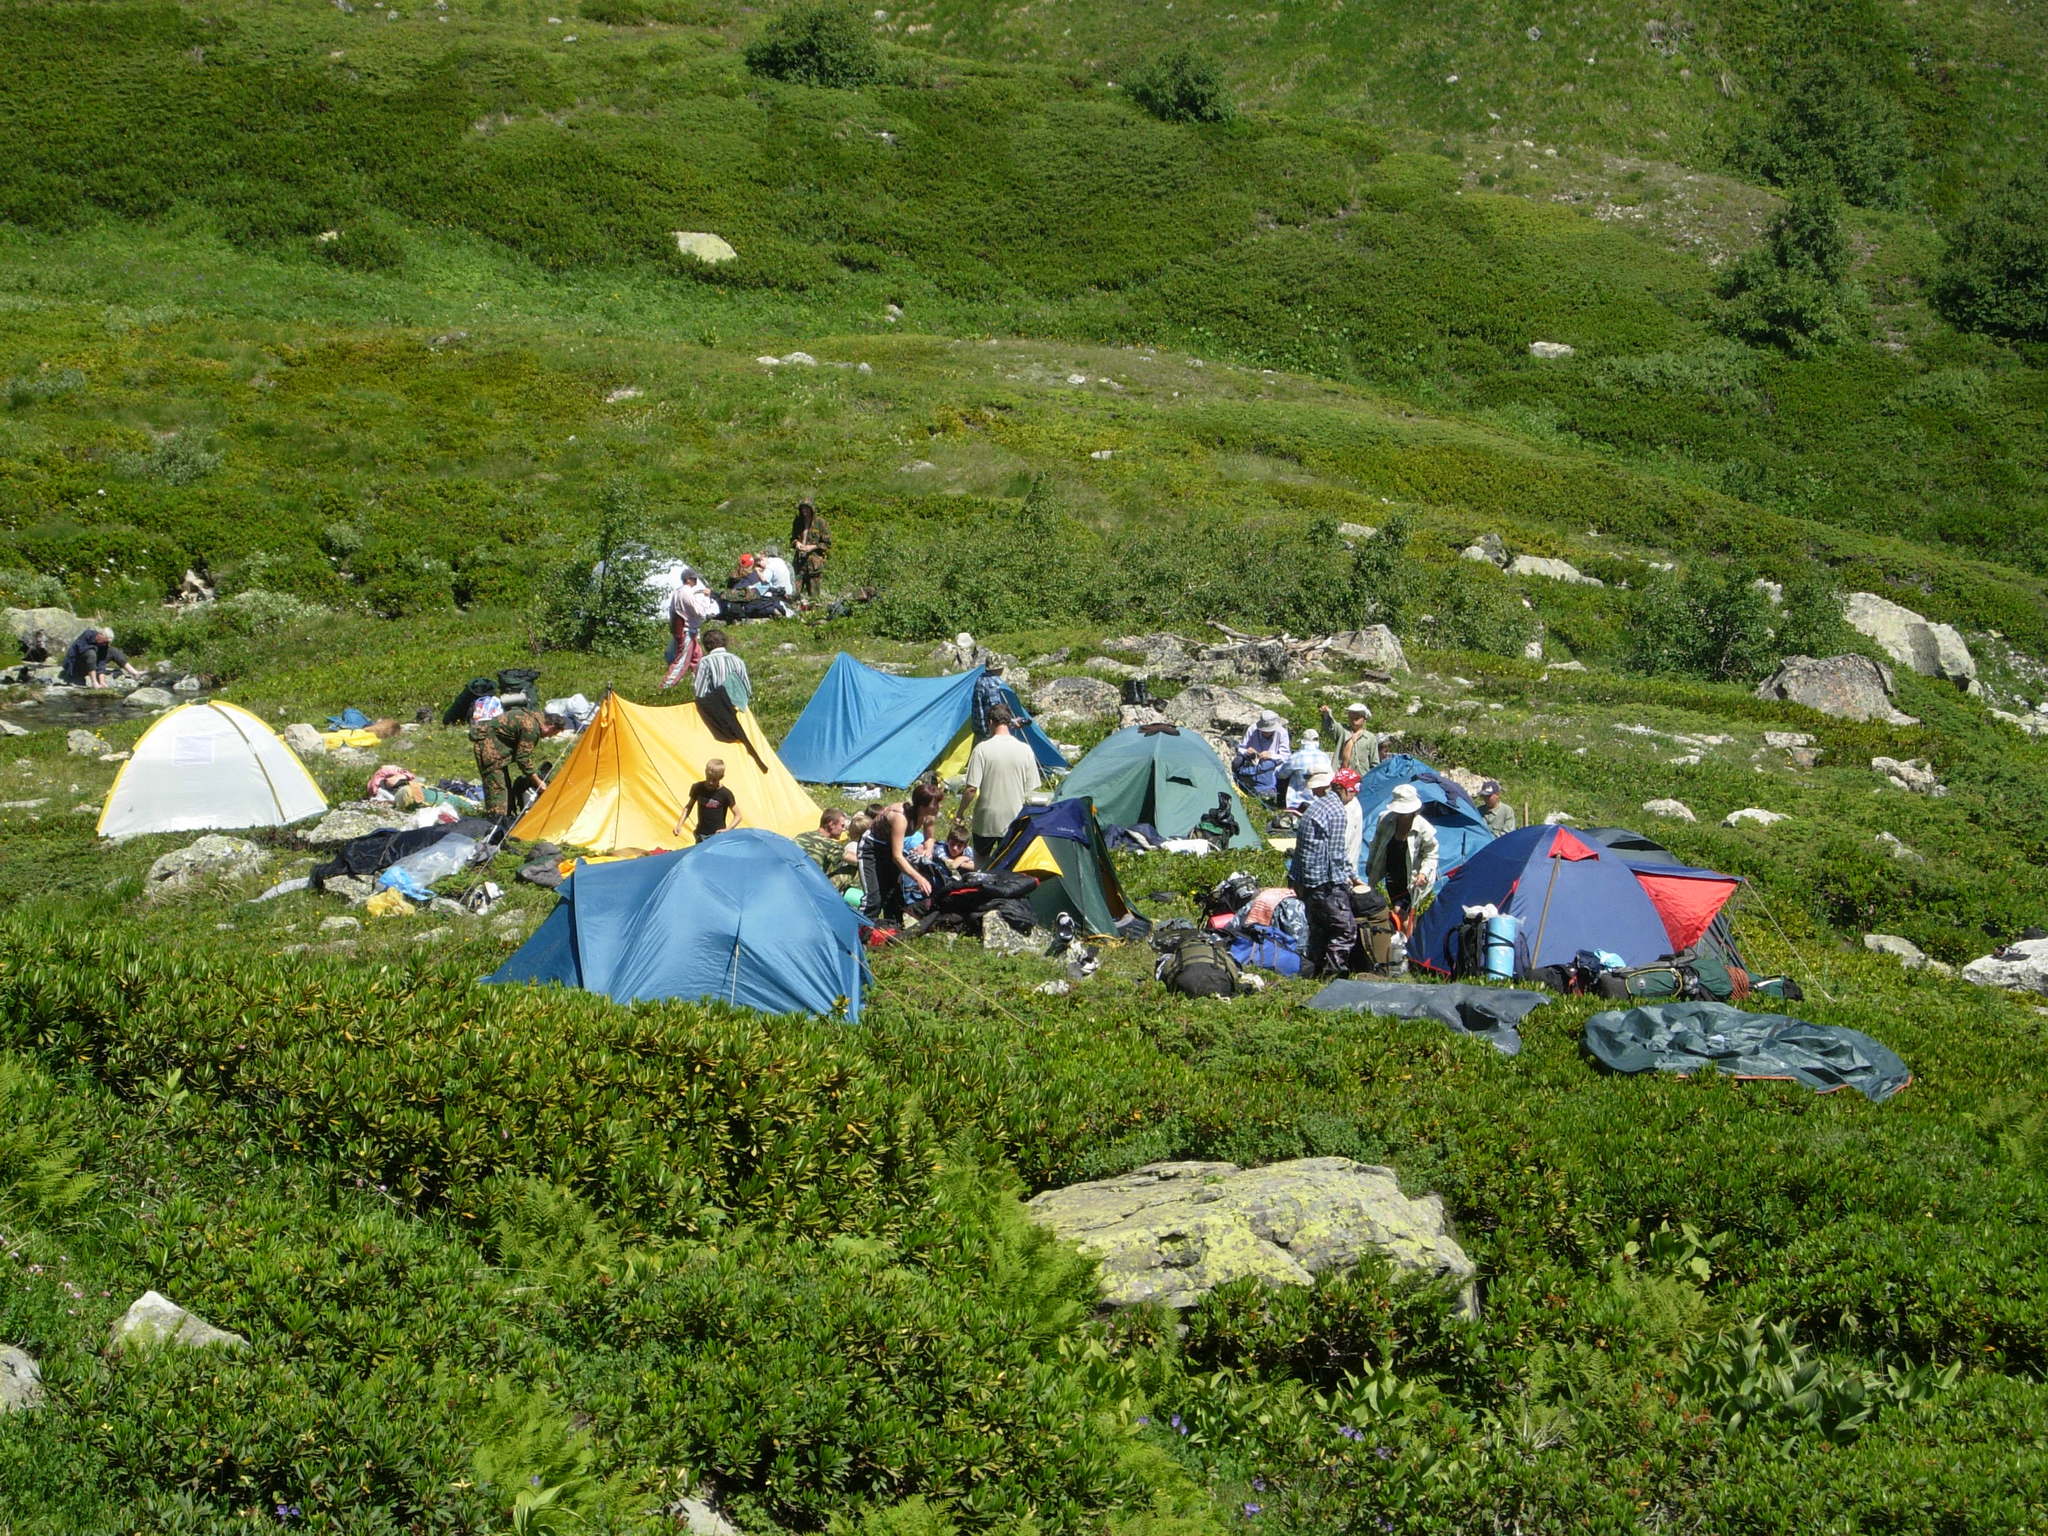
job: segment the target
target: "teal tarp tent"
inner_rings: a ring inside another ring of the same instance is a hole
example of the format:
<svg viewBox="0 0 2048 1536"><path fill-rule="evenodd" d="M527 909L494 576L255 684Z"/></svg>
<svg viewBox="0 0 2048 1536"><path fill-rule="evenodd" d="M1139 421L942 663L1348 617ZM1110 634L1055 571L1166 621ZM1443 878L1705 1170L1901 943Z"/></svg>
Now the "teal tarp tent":
<svg viewBox="0 0 2048 1536"><path fill-rule="evenodd" d="M1083 757L1059 789L1062 797L1091 800L1098 821L1109 826L1151 825L1165 838L1188 837L1202 819L1215 811L1223 796L1239 830L1226 846L1253 851L1264 846L1252 817L1214 750L1200 736L1171 727L1160 729L1133 727L1116 731Z"/></svg>

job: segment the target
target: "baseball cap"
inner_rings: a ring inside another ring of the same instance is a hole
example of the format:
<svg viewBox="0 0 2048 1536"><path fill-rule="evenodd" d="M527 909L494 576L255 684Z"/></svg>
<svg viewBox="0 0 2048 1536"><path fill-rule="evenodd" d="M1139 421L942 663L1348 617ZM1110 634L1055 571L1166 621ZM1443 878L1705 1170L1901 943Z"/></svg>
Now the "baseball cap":
<svg viewBox="0 0 2048 1536"><path fill-rule="evenodd" d="M1340 788L1356 789L1362 783L1362 776L1355 770L1345 768L1337 771L1331 776L1333 785Z"/></svg>
<svg viewBox="0 0 2048 1536"><path fill-rule="evenodd" d="M1501 793L1501 786L1497 780L1487 779L1482 782L1479 787L1480 796L1495 795Z"/></svg>
<svg viewBox="0 0 2048 1536"><path fill-rule="evenodd" d="M1333 775L1327 772L1319 772L1310 775L1307 781L1307 787L1311 790L1318 790L1331 787L1333 780Z"/></svg>
<svg viewBox="0 0 2048 1536"><path fill-rule="evenodd" d="M750 553L742 553L739 558L738 563L741 569L751 568L755 562L755 557Z"/></svg>
<svg viewBox="0 0 2048 1536"><path fill-rule="evenodd" d="M1391 794L1388 804L1388 811L1395 814L1410 814L1420 812L1423 803L1418 792L1412 785L1403 784L1395 787Z"/></svg>
<svg viewBox="0 0 2048 1536"><path fill-rule="evenodd" d="M1319 732L1313 728L1303 731L1301 739L1304 744L1320 741Z"/></svg>
<svg viewBox="0 0 2048 1536"><path fill-rule="evenodd" d="M1344 713L1348 716L1356 714L1370 717L1370 710L1363 702L1354 701L1346 705Z"/></svg>

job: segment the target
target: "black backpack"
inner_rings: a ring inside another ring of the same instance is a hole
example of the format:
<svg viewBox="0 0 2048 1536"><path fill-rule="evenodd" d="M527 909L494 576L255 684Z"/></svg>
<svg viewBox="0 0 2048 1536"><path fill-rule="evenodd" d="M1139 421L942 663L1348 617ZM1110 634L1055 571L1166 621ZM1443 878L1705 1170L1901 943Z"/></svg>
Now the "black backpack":
<svg viewBox="0 0 2048 1536"><path fill-rule="evenodd" d="M1152 705L1154 701L1148 686L1148 678L1141 676L1124 679L1121 689L1122 703L1127 706L1142 707Z"/></svg>
<svg viewBox="0 0 2048 1536"><path fill-rule="evenodd" d="M1193 834L1208 841L1219 851L1225 848L1240 835L1242 828L1232 808L1232 795L1220 791L1215 808L1204 814L1193 830Z"/></svg>
<svg viewBox="0 0 2048 1536"><path fill-rule="evenodd" d="M1225 949L1204 936L1179 939L1165 950L1155 968L1155 977L1169 990L1190 998L1235 996L1238 990L1240 971L1237 963Z"/></svg>

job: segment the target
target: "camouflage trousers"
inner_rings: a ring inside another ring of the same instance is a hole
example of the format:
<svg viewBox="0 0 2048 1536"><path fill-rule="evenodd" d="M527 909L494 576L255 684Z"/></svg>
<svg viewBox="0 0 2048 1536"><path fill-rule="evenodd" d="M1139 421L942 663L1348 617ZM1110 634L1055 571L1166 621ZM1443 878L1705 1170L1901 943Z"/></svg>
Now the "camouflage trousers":
<svg viewBox="0 0 2048 1536"><path fill-rule="evenodd" d="M489 723L472 729L471 739L478 776L484 788L486 815L501 816L510 813L517 769L512 753L492 734Z"/></svg>

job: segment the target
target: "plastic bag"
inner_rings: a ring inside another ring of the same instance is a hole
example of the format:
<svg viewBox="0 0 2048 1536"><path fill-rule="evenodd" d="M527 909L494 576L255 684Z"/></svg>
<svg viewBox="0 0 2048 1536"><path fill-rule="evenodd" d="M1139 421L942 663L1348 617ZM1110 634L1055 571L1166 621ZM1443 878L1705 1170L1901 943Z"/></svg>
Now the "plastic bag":
<svg viewBox="0 0 2048 1536"><path fill-rule="evenodd" d="M402 888L411 884L423 889L466 868L474 861L479 845L475 838L455 833L394 863L380 877L380 884Z"/></svg>

